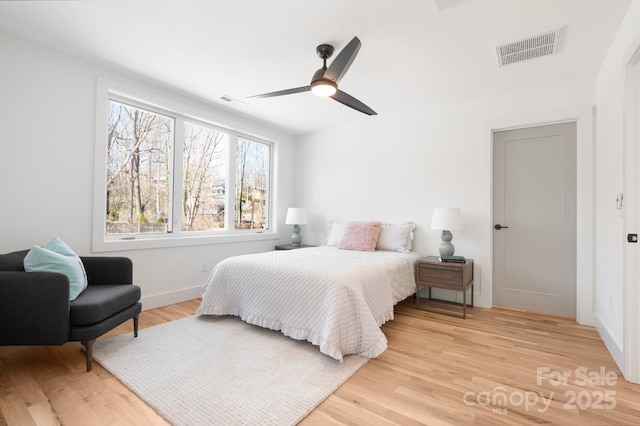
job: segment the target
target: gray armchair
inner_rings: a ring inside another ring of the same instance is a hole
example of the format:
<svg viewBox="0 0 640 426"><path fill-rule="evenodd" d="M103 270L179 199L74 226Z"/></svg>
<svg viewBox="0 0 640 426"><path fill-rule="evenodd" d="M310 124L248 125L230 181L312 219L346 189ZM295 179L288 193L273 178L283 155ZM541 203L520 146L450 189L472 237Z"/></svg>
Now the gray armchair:
<svg viewBox="0 0 640 426"><path fill-rule="evenodd" d="M134 319L134 338L138 333L138 316L141 311L141 292L139 287L132 284L132 261L124 257L81 257L88 278L88 286L74 301L69 301L69 281L66 275L46 272L25 272L23 262L28 250L0 255L0 345L59 345L73 341L81 342L85 349L87 371L91 371L93 346L97 338L129 319Z"/></svg>

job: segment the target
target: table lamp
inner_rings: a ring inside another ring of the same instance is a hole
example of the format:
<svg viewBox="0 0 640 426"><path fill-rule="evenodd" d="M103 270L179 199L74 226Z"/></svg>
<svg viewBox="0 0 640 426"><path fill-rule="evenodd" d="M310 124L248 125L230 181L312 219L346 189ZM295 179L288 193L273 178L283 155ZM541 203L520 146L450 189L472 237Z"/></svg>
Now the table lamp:
<svg viewBox="0 0 640 426"><path fill-rule="evenodd" d="M287 214L285 222L287 224L293 224L293 233L291 239L291 244L295 247L299 247L301 243L300 227L299 225L303 224L307 224L307 214L305 208L289 208Z"/></svg>
<svg viewBox="0 0 640 426"><path fill-rule="evenodd" d="M435 208L431 225L431 229L442 231L441 236L441 243L439 247L439 252L441 257L446 256L453 256L455 250L454 246L451 242L453 237L450 231L453 230L462 230L463 227L460 210L459 208Z"/></svg>

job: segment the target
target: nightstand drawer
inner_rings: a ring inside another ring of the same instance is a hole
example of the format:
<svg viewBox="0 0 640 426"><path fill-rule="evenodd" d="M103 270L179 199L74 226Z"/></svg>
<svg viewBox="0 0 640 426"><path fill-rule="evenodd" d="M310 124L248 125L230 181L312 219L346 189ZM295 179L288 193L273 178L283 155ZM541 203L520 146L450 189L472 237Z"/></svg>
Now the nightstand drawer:
<svg viewBox="0 0 640 426"><path fill-rule="evenodd" d="M432 265L419 264L417 280L422 282L436 284L451 286L458 286L463 287L465 282L463 279L463 268L455 268L455 269L444 267L440 268Z"/></svg>

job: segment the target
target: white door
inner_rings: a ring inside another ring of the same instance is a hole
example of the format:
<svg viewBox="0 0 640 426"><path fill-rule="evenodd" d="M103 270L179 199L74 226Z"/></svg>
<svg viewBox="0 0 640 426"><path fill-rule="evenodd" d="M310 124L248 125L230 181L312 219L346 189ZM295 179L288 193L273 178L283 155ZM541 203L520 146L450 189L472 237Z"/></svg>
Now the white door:
<svg viewBox="0 0 640 426"><path fill-rule="evenodd" d="M497 132L493 135L493 215L495 228L493 232L493 305L527 311L572 318L576 316L576 122L549 125Z"/></svg>

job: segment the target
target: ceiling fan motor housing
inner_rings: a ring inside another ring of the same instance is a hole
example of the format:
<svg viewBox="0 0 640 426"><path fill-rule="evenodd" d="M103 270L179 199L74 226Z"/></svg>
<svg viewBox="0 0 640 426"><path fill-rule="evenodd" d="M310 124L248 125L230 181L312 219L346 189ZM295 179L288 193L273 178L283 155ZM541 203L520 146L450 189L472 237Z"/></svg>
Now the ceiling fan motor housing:
<svg viewBox="0 0 640 426"><path fill-rule="evenodd" d="M329 79L320 77L319 79L314 79L311 83L310 87L312 92L318 96L331 96L335 94L337 90L337 84L333 81Z"/></svg>

